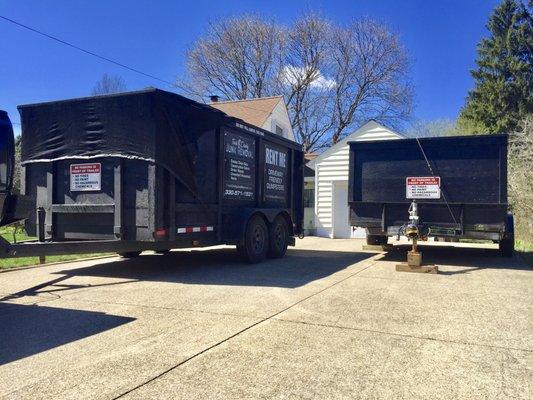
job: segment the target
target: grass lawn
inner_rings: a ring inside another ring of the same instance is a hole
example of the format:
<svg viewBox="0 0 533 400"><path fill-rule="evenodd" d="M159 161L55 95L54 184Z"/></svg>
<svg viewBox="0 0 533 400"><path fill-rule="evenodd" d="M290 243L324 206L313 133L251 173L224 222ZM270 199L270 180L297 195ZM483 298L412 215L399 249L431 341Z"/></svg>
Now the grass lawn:
<svg viewBox="0 0 533 400"><path fill-rule="evenodd" d="M39 257L22 257L18 258L0 258L0 269L12 268L14 267L35 265L39 264ZM106 253L92 253L88 254L75 254L69 255L47 256L46 259L46 263L74 260L83 258L107 255ZM0 228L0 235L13 244L13 235L15 228L11 226ZM15 235L16 241L22 241L36 238L27 236L22 228L19 228Z"/></svg>
<svg viewBox="0 0 533 400"><path fill-rule="evenodd" d="M515 249L528 265L533 268L533 243L528 243L521 241L517 240L515 243Z"/></svg>

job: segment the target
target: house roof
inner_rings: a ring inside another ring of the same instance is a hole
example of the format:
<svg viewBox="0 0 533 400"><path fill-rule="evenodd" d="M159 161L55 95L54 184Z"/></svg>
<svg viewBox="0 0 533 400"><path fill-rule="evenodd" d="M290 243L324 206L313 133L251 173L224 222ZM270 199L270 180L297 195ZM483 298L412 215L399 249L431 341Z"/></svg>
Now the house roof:
<svg viewBox="0 0 533 400"><path fill-rule="evenodd" d="M267 97L246 100L230 101L222 101L211 103L209 105L233 117L235 117L255 126L262 127L277 105L282 100L283 96L273 96Z"/></svg>
<svg viewBox="0 0 533 400"><path fill-rule="evenodd" d="M369 120L354 132L348 135L340 141L335 144L322 153L317 157L307 163L310 168L314 169L316 164L333 153L339 150L348 144L348 142L356 140L356 138L363 136L370 131L374 129L381 129L389 132L399 138L403 138L403 136L397 133L377 122L373 120Z"/></svg>
<svg viewBox="0 0 533 400"><path fill-rule="evenodd" d="M308 153L304 154L305 161L308 162L314 160L320 154L313 152L312 153Z"/></svg>

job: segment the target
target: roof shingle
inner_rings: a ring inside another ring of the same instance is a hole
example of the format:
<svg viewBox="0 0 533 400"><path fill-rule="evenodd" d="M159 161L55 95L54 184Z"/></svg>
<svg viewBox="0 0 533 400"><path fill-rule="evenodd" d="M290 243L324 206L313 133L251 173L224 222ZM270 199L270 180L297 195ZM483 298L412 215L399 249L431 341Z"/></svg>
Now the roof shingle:
<svg viewBox="0 0 533 400"><path fill-rule="evenodd" d="M262 127L267 119L272 113L274 109L282 98L282 96L271 96L273 97L268 97L245 100L231 101L223 101L211 103L209 105L233 117L238 118L248 123L258 127Z"/></svg>

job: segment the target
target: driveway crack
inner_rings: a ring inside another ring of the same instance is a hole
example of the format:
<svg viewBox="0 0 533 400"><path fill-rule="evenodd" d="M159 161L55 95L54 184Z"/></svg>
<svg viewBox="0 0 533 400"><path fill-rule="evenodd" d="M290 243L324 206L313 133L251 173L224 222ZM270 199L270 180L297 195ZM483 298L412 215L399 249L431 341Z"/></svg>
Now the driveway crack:
<svg viewBox="0 0 533 400"><path fill-rule="evenodd" d="M274 319L281 314L302 303L338 285L363 272L376 264L381 257L378 254L369 264L363 268L343 278L320 290L305 297L275 313L256 322L219 341L216 343L198 352L161 372L160 373L113 398L113 400L119 399L151 383L164 376L190 361L195 359L215 348L248 331L259 325Z"/></svg>
<svg viewBox="0 0 533 400"><path fill-rule="evenodd" d="M289 323L323 327L344 330L358 331L378 334L397 337L406 338L434 341L464 345L475 347L480 347L504 350L512 350L524 352L533 352L533 349L508 347L495 345L474 343L463 341L443 339L429 336L422 336L397 333L378 330L354 327L340 326L333 324L325 324L278 318L274 318L276 321Z"/></svg>

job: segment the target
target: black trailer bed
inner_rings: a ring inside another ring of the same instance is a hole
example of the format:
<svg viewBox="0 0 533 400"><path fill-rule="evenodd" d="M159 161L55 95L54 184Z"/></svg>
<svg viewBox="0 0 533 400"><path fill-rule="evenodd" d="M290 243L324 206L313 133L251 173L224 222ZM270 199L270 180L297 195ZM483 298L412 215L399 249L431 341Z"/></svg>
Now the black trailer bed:
<svg viewBox="0 0 533 400"><path fill-rule="evenodd" d="M430 227L430 236L452 236L500 240L505 233L507 217L507 135L492 135L488 136L465 136L359 142L350 142L349 199L351 225L368 228L370 235L394 235L400 227L408 222L408 209L412 200L414 183L425 182L419 178L434 178L426 182L435 185L424 188L435 188L435 192L418 192L414 196L429 196L416 199L421 221ZM440 178L440 195L436 187Z"/></svg>

